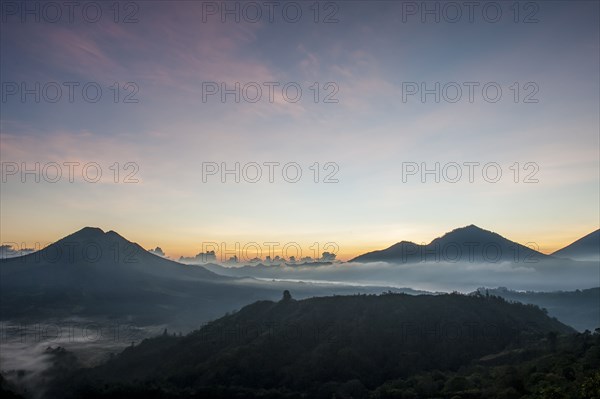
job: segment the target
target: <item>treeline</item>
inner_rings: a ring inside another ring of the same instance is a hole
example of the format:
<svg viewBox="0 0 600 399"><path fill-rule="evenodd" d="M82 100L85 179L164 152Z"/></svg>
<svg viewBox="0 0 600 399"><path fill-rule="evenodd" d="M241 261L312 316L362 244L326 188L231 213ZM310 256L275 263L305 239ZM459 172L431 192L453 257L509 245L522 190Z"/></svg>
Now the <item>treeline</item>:
<svg viewBox="0 0 600 399"><path fill-rule="evenodd" d="M600 334L577 334L571 328L548 316L536 306L513 303L491 295L408 295L387 293L383 295L363 295L314 298L296 301L286 294L280 302L261 301L214 321L201 329L182 337L166 333L128 348L99 367L63 372L54 381L47 393L47 398L154 398L447 398L546 397L593 398L587 394L598 388L597 366L600 362Z"/></svg>

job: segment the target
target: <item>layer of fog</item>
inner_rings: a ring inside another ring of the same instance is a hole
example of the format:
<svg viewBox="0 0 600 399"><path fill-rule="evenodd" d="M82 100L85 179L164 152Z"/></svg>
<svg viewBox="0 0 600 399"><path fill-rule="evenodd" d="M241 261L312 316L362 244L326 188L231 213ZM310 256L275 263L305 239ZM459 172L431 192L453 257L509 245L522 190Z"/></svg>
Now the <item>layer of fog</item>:
<svg viewBox="0 0 600 399"><path fill-rule="evenodd" d="M366 263L335 263L330 265L312 266L285 266L226 268L217 266L210 268L212 271L229 275L250 276L264 280L319 282L360 286L368 286L409 287L416 290L439 292L471 292L480 287L507 287L514 290L545 291L572 290L598 287L600 283L600 267L598 262L553 262L521 263L502 262L498 263L455 263L445 262L433 263L394 264L382 262Z"/></svg>
<svg viewBox="0 0 600 399"><path fill-rule="evenodd" d="M106 361L110 355L121 352L124 348L145 338L155 336L164 330L164 326L148 326L142 327L127 323L120 323L112 321L84 319L80 318L71 318L60 320L48 320L37 323L31 323L4 321L0 324L0 373L29 397L37 398L43 394L43 387L50 377L46 374L53 364L53 356L49 350L61 347L74 354L81 365L85 367L90 367Z"/></svg>

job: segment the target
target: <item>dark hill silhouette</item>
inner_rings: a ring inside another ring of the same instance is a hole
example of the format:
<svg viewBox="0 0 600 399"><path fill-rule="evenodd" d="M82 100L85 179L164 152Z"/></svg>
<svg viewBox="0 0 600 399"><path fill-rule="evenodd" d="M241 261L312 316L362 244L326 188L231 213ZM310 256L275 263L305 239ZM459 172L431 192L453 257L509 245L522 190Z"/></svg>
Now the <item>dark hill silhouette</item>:
<svg viewBox="0 0 600 399"><path fill-rule="evenodd" d="M553 253L552 256L563 258L567 258L575 260L600 260L600 229L599 229L579 239L565 247Z"/></svg>
<svg viewBox="0 0 600 399"><path fill-rule="evenodd" d="M100 228L86 227L63 238L39 251L20 257L1 260L0 272L5 276L27 273L32 277L44 270L55 276L62 273L74 274L81 273L93 272L109 273L122 278L133 272L173 278L193 278L205 280L223 279L223 277L209 271L200 266L190 266L181 264L150 253L137 244L129 241L114 231L103 232Z"/></svg>
<svg viewBox="0 0 600 399"><path fill-rule="evenodd" d="M266 295L265 290L237 285L234 279L213 273L200 266L184 265L155 255L113 231L104 232L99 228L87 227L61 239L39 251L24 256L0 260L0 315L3 320L15 318L27 318L37 320L56 317L85 316L98 316L115 318L137 316L140 322L172 321L174 317L213 317L227 310L234 309L255 296L252 291Z"/></svg>
<svg viewBox="0 0 600 399"><path fill-rule="evenodd" d="M291 395L285 397L333 397L321 391L327 384L358 380L368 389L373 389L386 381L430 370L456 370L479 358L531 342L537 342L550 333L573 333L573 329L547 316L536 306L505 302L502 298L453 294L434 296L424 295L384 294L379 296L367 295L320 297L298 301L285 294L280 302L260 301L245 307L237 313L223 317L184 337L173 337L167 333L129 348L104 365L88 370L82 370L76 375L58 383L61 397L68 398L68 390L92 397L119 397L99 394L107 387L115 387L123 393L152 388L156 397L169 393L170 397L284 397L284 393ZM223 393L222 389L232 389L229 396ZM271 395L259 396L269 390Z"/></svg>
<svg viewBox="0 0 600 399"><path fill-rule="evenodd" d="M248 278L218 275L198 265L186 265L155 255L113 231L105 232L98 228L86 227L55 242L42 250L24 256L0 260L0 319L30 323L58 320L75 316L94 319L126 320L137 325L158 324L167 324L171 327L187 330L196 326L199 320L204 321L212 319L260 298L277 298L283 288L293 289L301 297L329 294L342 294L357 293L357 288L350 286L321 286L309 284L262 282ZM360 292L381 292L384 288L366 287Z"/></svg>
<svg viewBox="0 0 600 399"><path fill-rule="evenodd" d="M498 262L533 263L543 260L550 259L550 257L533 249L509 240L496 233L482 229L474 225L458 228L440 237L433 240L428 245L421 245L407 241L402 241L386 249L371 252L358 256L349 262L372 262L409 263L428 262L448 262L452 263L461 262L481 262L494 263Z"/></svg>

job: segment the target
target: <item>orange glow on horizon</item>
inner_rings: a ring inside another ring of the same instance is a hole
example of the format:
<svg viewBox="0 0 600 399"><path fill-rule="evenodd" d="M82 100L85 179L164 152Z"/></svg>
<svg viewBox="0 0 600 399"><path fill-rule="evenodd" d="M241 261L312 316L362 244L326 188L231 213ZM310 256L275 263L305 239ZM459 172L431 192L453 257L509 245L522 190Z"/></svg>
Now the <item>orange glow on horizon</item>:
<svg viewBox="0 0 600 399"><path fill-rule="evenodd" d="M106 229L101 227L104 232L114 230L128 240L139 244L145 249L161 248L170 259L177 260L181 257L193 257L197 254L206 250L215 249L219 260L223 247L229 257L236 253L239 259L244 255L243 251L245 245L249 259L256 255L256 247L251 244L257 242L262 251L262 260L269 254L268 239L253 239L239 240L236 248L236 242L229 239L197 240L192 240L188 237L179 239L172 236L168 237L137 230L124 232L117 229ZM403 240L410 241L420 244L426 244L445 233L432 232L429 239L420 240L403 237L373 240L368 244L357 242L358 238L354 236L351 243L343 244L339 240L339 247L336 253L338 260L347 261L355 257L368 252L385 249ZM2 233L2 244L16 245L20 248L42 248L78 230L78 228L68 232L40 231L34 236L27 234L25 229L10 234ZM558 234L547 234L536 242L540 253L550 254L591 233L594 229L587 226L580 229L573 228ZM302 257L309 256L315 258L316 254L321 255L326 249L322 248L325 243L319 243L317 252L313 242L283 240L280 245L271 247L272 256L283 256L282 248L285 242L298 243L301 249ZM525 245L532 240L520 234L513 233L499 234L512 241ZM294 247L290 245L288 251L288 255L295 255ZM334 252L331 246L328 251Z"/></svg>

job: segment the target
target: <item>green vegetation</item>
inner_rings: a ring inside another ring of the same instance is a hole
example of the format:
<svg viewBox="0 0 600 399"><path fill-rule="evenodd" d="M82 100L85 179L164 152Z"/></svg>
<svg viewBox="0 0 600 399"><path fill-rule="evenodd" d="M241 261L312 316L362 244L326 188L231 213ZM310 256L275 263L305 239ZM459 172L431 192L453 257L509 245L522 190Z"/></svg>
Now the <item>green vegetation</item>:
<svg viewBox="0 0 600 399"><path fill-rule="evenodd" d="M536 306L509 302L497 296L452 294L439 296L393 294L311 298L296 302L287 292L281 302L259 301L183 337L173 336L166 331L161 335L128 348L99 367L62 373L63 377L55 379L46 396L65 398L249 398L464 398L600 398L600 334L577 334L573 329L549 317Z"/></svg>
<svg viewBox="0 0 600 399"><path fill-rule="evenodd" d="M418 374L405 379L398 379L387 382L372 392L368 398L376 399L399 398L438 398L459 399L493 398L562 399L600 399L600 330L593 334L589 332L558 337L552 334L537 343L524 348L509 350L479 359L471 364L456 371L436 371Z"/></svg>

